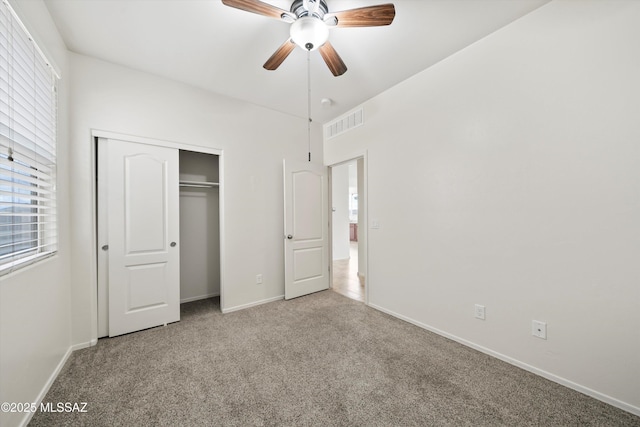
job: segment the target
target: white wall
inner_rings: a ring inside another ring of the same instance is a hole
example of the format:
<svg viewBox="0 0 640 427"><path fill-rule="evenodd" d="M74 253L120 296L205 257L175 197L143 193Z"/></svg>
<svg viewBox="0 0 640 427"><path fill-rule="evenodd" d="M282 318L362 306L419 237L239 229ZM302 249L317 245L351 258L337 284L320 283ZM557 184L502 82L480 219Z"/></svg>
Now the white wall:
<svg viewBox="0 0 640 427"><path fill-rule="evenodd" d="M58 87L58 142L57 159L58 255L0 278L0 402L36 402L47 386L51 376L65 359L71 344L70 326L69 279L69 198L68 194L69 174L67 133L68 111L67 105L69 80L66 48L42 1L9 1L40 46L61 72L62 79ZM0 426L17 426L28 418L28 414L0 412Z"/></svg>
<svg viewBox="0 0 640 427"><path fill-rule="evenodd" d="M73 77L70 100L72 106L71 131L71 155L73 208L72 212L73 284L73 342L80 343L90 341L96 334L95 296L96 268L95 257L91 129L96 129L163 140L173 141L224 150L224 229L221 236L227 248L222 263L224 309L231 309L284 295L283 220L283 192L282 157L307 161L307 121L243 102L209 93L180 83L77 54L69 54L69 61ZM314 162L322 162L320 125L313 125L312 151ZM263 274L264 284L256 285L256 274Z"/></svg>
<svg viewBox="0 0 640 427"><path fill-rule="evenodd" d="M380 229L369 230L369 299L373 305L541 373L634 412L640 414L640 285L640 128L638 120L640 116L640 1L554 1L365 103L366 124L325 143L325 163L334 164L368 150L368 219L380 221ZM547 341L531 336L532 318L548 323ZM486 321L473 318L474 303L486 305Z"/></svg>
<svg viewBox="0 0 640 427"><path fill-rule="evenodd" d="M332 187L332 254L333 260L339 260L350 258L349 235L349 167L348 163L332 167L331 175Z"/></svg>

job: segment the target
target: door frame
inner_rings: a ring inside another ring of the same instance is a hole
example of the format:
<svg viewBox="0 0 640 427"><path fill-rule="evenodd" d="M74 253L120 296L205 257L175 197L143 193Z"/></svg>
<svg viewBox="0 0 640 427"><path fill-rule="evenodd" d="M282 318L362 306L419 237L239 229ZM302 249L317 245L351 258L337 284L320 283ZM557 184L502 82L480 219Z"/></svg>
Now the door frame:
<svg viewBox="0 0 640 427"><path fill-rule="evenodd" d="M358 257L364 256L365 291L364 300L364 305L369 305L369 292L372 281L369 272L369 248L368 217L368 208L369 200L368 193L368 154L366 150L358 153L355 153L350 157L344 159L327 165L329 170L328 175L329 207L328 205L329 225L329 230L328 234L329 240L330 287L333 288L333 222L332 207L333 203L332 184L333 167L339 166L362 159L363 161L363 183L364 195L363 212L362 216L363 220L362 224L358 223L358 235L364 235L365 243L362 253L358 252Z"/></svg>
<svg viewBox="0 0 640 427"><path fill-rule="evenodd" d="M161 140L92 129L91 133L92 141L91 147L92 153L92 174L93 184L91 189L93 202L91 208L93 221L92 236L94 243L93 261L95 259L94 279L91 285L93 290L91 305L92 333L91 344L95 345L100 334L98 316L103 309L99 310L98 304L103 304L97 297L106 284L105 282L108 278L104 273L107 267L107 257L105 252L99 249L104 244L98 239L103 236L99 229L99 206L105 206L98 189L98 179L99 173L98 168L99 160L98 139L114 139L181 150L217 155L219 163L219 225L220 247L220 303L221 309L225 307L224 303L225 287L225 229L224 202L225 198L224 173L224 150L220 149L171 141Z"/></svg>

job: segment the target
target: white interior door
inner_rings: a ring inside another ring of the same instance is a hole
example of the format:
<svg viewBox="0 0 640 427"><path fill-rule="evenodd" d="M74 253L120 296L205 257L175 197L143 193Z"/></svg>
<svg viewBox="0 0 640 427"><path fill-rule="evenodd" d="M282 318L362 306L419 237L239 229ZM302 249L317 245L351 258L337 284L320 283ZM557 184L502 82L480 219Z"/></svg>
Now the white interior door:
<svg viewBox="0 0 640 427"><path fill-rule="evenodd" d="M108 252L109 336L115 336L173 322L180 320L179 305L179 249L178 245L179 227L179 203L178 150L150 145L109 139L107 143L107 220Z"/></svg>
<svg viewBox="0 0 640 427"><path fill-rule="evenodd" d="M285 239L285 299L290 299L329 288L328 238L328 199L326 167L302 162L294 162L284 160L284 179L285 219L284 223Z"/></svg>

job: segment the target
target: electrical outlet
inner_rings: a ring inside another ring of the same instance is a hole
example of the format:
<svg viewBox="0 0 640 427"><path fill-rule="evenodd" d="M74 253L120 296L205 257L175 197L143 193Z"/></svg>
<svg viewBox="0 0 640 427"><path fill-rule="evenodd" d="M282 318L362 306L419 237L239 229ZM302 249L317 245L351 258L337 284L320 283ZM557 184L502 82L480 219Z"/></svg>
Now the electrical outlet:
<svg viewBox="0 0 640 427"><path fill-rule="evenodd" d="M256 284L262 284L263 282L263 278L262 274L258 274L257 276L256 274Z"/></svg>
<svg viewBox="0 0 640 427"><path fill-rule="evenodd" d="M533 320L532 323L532 335L533 335L539 338L544 339L546 340L547 336L547 326L545 322L544 322Z"/></svg>
<svg viewBox="0 0 640 427"><path fill-rule="evenodd" d="M484 306L477 304L475 306L475 317L482 320L485 320L485 306Z"/></svg>

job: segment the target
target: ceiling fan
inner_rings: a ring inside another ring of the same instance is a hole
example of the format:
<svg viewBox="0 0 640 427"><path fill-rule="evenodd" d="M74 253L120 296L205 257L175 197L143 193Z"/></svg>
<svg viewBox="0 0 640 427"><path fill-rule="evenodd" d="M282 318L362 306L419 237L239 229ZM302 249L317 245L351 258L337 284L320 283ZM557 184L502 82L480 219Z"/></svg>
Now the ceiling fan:
<svg viewBox="0 0 640 427"><path fill-rule="evenodd" d="M340 76L346 72L347 68L341 58L328 40L330 27L360 27L381 26L391 24L395 16L395 9L393 3L364 7L336 12L329 12L326 0L294 0L289 11L277 7L258 0L221 0L224 5L265 16L278 19L291 24L290 33L290 38L281 45L262 67L268 70L276 70L294 49L296 45L308 51L313 51L318 49L323 59L334 76Z"/></svg>

